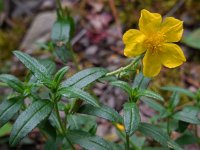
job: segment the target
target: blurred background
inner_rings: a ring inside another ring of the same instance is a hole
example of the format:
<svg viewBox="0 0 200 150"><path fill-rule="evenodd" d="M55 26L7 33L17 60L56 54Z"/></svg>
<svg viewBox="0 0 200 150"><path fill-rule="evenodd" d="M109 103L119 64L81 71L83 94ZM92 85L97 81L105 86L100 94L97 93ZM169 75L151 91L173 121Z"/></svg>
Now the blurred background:
<svg viewBox="0 0 200 150"><path fill-rule="evenodd" d="M82 69L93 66L104 67L111 71L123 66L128 61L123 55L123 50L124 46L122 42L122 36L125 31L131 28L138 28L138 21L141 9L146 9L150 11L160 13L163 17L172 16L184 21L184 36L179 44L182 48L186 56L187 60L180 68L170 69L163 68L161 73L151 83L151 88L167 97L167 94L159 90L160 87L166 85L176 85L194 91L200 88L200 0L167 0L163 1L159 0L62 0L62 6L67 8L75 22L75 32L71 42L73 49L77 56L78 63ZM56 0L0 0L0 73L6 73L13 74L23 80L27 72L23 65L12 55L12 50L20 50L38 58L45 59L53 59L56 63L55 68L60 66L67 65L71 67L71 74L75 73L75 66L71 59L63 63L59 57L51 57L55 50L50 49L51 32L53 25L56 20ZM119 89L99 83L97 83L93 89L94 94L98 96L102 102L120 111L127 96ZM103 120L99 120L98 135L111 138L113 130L110 124ZM0 150L8 149L6 143L9 133L11 125L5 128L0 130ZM156 113L143 103L140 107L143 122ZM31 136L35 139L35 145L28 148L37 149L41 149L41 138L38 132L34 131ZM0 88L0 101L9 93L9 89L5 88ZM190 144L186 149L199 149L198 144ZM183 97L182 104L188 99ZM27 139L26 143L34 143ZM200 137L200 128L197 133Z"/></svg>

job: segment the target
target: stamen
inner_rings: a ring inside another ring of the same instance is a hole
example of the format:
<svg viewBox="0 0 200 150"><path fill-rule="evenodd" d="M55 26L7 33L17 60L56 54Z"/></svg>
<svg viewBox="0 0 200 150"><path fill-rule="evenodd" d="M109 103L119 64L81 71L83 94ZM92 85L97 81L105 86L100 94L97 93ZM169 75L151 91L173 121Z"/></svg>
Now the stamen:
<svg viewBox="0 0 200 150"><path fill-rule="evenodd" d="M146 49L152 51L152 53L158 52L164 41L164 35L161 33L157 33L153 34L151 37L147 37L145 41L144 40L144 45Z"/></svg>

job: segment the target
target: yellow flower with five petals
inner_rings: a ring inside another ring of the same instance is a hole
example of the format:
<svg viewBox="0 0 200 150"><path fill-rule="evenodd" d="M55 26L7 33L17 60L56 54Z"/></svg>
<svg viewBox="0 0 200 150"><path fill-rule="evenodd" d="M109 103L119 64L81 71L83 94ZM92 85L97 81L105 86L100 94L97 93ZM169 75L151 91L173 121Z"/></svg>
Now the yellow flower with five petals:
<svg viewBox="0 0 200 150"><path fill-rule="evenodd" d="M124 55L128 57L133 57L145 53L143 60L143 74L148 77L152 77L156 76L160 72L162 65L169 68L174 68L181 65L182 63L186 61L184 54L180 47L176 44L171 42L177 42L181 39L183 32L183 22L179 20L172 17L166 17L163 21L160 14L156 13L152 13L144 9L141 12L141 16L139 20L139 30L133 29L128 30L123 36L123 41L125 45Z"/></svg>

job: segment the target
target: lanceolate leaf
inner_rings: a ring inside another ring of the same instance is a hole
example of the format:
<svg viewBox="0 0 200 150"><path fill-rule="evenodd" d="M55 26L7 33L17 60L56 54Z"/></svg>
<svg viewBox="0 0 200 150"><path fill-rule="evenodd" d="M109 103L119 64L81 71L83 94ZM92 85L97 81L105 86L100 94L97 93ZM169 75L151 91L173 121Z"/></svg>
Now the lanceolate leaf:
<svg viewBox="0 0 200 150"><path fill-rule="evenodd" d="M9 141L10 145L13 146L20 142L23 137L24 137L30 132L43 120L48 117L51 112L53 108L53 104L50 101L46 100L39 100L41 101L37 101L30 105L17 119L13 126L13 129L12 129Z"/></svg>
<svg viewBox="0 0 200 150"><path fill-rule="evenodd" d="M141 73L140 73L135 77L132 87L133 88L147 89L148 86L151 79L146 77Z"/></svg>
<svg viewBox="0 0 200 150"><path fill-rule="evenodd" d="M16 91L20 93L23 93L24 89L24 85L23 84L19 79L12 75L6 74L2 74L0 75L0 79L2 82L6 82L5 83Z"/></svg>
<svg viewBox="0 0 200 150"><path fill-rule="evenodd" d="M51 35L51 39L55 42L65 42L63 43L69 42L69 41L72 37L74 30L73 32L74 26L73 18L72 18L69 16L65 18L59 18L55 23L53 26Z"/></svg>
<svg viewBox="0 0 200 150"><path fill-rule="evenodd" d="M193 124L200 124L200 117L198 115L200 111L200 109L198 107L192 106L188 106L186 107L182 110L178 112L173 115L173 118L179 120Z"/></svg>
<svg viewBox="0 0 200 150"><path fill-rule="evenodd" d="M157 93L154 92L149 90L139 90L138 95L138 97L142 97L143 96L156 99L159 100L164 101L163 97Z"/></svg>
<svg viewBox="0 0 200 150"><path fill-rule="evenodd" d="M193 48L200 49L200 42L199 44L200 38L200 28L195 29L197 30L192 31L189 35L185 36L184 37L182 41L184 43L189 46Z"/></svg>
<svg viewBox="0 0 200 150"><path fill-rule="evenodd" d="M69 69L69 67L67 66L62 68L55 74L54 80L56 83L60 83L60 82L63 78L65 74L66 74Z"/></svg>
<svg viewBox="0 0 200 150"><path fill-rule="evenodd" d="M78 98L85 101L89 104L94 105L92 106L96 106L98 107L99 105L96 99L94 98L88 93L78 88L72 87L68 87L60 89L59 93L64 96L70 98Z"/></svg>
<svg viewBox="0 0 200 150"><path fill-rule="evenodd" d="M179 93L184 94L192 98L195 98L195 94L192 92L188 90L184 89L180 87L172 86L167 86L163 87L160 89L165 90Z"/></svg>
<svg viewBox="0 0 200 150"><path fill-rule="evenodd" d="M23 53L19 51L14 51L14 53L23 64L33 73L36 78L47 85L50 85L51 84L51 80L48 70L34 58L30 56L27 54Z"/></svg>
<svg viewBox="0 0 200 150"><path fill-rule="evenodd" d="M70 140L71 141L73 142L71 143L77 144L86 149L91 150L117 150L119 149L117 145L104 140L103 138L96 136L92 136L86 132L77 130L72 130L67 132L67 136Z"/></svg>
<svg viewBox="0 0 200 150"><path fill-rule="evenodd" d="M133 134L138 128L140 121L141 121L138 107L137 107L136 103L132 103L134 102L130 103L128 102L124 104L124 110L123 108L124 114L124 124L126 133L129 135Z"/></svg>
<svg viewBox="0 0 200 150"><path fill-rule="evenodd" d="M182 150L182 148L172 140L170 138L167 134L168 133L163 132L162 129L158 128L157 126L145 123L140 123L138 130L142 133L146 135L147 136L149 136L161 144L165 146L169 146L167 147L177 150Z"/></svg>
<svg viewBox="0 0 200 150"><path fill-rule="evenodd" d="M1 127L6 123L18 112L20 108L23 103L22 99L24 98L21 97L15 97L4 101L0 106L0 127Z"/></svg>
<svg viewBox="0 0 200 150"><path fill-rule="evenodd" d="M61 86L63 87L67 87L71 86L79 88L82 88L86 86L100 78L106 74L108 72L105 69L101 68L89 68L84 70L83 70L77 73L65 81L63 82Z"/></svg>
<svg viewBox="0 0 200 150"><path fill-rule="evenodd" d="M111 82L111 85L118 87L125 91L130 97L132 93L132 91L131 93L132 89L131 86L127 83L123 81L118 81L120 80Z"/></svg>
<svg viewBox="0 0 200 150"><path fill-rule="evenodd" d="M79 113L81 113L95 116L103 118L113 122L122 123L123 118L122 120L122 118L117 111L114 110L114 109L102 104L101 103L100 107L95 107L91 105L87 104L85 105L84 105L80 108L79 109Z"/></svg>
<svg viewBox="0 0 200 150"><path fill-rule="evenodd" d="M144 97L144 98L141 99L142 101L148 105L148 106L161 113L165 111L167 111L161 104L152 99Z"/></svg>

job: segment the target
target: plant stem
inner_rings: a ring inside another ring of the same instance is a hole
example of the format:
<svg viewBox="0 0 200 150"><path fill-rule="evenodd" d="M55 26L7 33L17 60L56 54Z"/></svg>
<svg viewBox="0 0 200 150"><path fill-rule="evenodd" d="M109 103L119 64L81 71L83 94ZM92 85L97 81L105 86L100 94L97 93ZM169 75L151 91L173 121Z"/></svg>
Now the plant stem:
<svg viewBox="0 0 200 150"><path fill-rule="evenodd" d="M124 132L118 128L116 124L114 123L112 123L112 124L122 137L123 142L126 138L126 136ZM130 143L131 147L135 149L135 150L139 150L139 149L130 139L129 141L129 145Z"/></svg>
<svg viewBox="0 0 200 150"><path fill-rule="evenodd" d="M141 56L136 57L130 64L124 67L122 67L114 71L107 73L106 76L110 76L118 74L123 71L125 71L129 69L137 62L143 57L143 55L139 55Z"/></svg>
<svg viewBox="0 0 200 150"><path fill-rule="evenodd" d="M64 12L61 4L61 0L56 0L57 7L61 14L62 17L64 14Z"/></svg>
<svg viewBox="0 0 200 150"><path fill-rule="evenodd" d="M126 134L126 150L130 150L129 141L129 136L130 135Z"/></svg>
<svg viewBox="0 0 200 150"><path fill-rule="evenodd" d="M62 120L60 116L57 102L55 96L56 94L53 95L53 100L55 108L56 115L62 131L62 133L67 141L70 145L73 150L75 150L74 146L73 145L66 135L66 129L62 122Z"/></svg>

